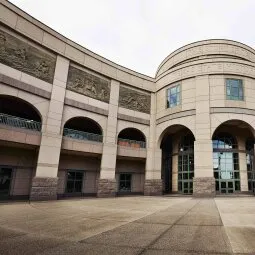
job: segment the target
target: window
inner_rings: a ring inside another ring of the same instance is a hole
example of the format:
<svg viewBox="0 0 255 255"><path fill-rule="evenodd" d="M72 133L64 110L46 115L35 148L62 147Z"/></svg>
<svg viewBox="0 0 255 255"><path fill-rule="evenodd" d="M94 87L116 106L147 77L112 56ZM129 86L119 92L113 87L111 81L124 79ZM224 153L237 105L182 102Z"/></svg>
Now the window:
<svg viewBox="0 0 255 255"><path fill-rule="evenodd" d="M67 182L66 189L67 193L80 193L82 192L82 188L83 176L84 175L82 171L68 171L67 176Z"/></svg>
<svg viewBox="0 0 255 255"><path fill-rule="evenodd" d="M122 192L131 192L131 180L132 175L127 173L122 173L121 175L120 173L119 186L119 191Z"/></svg>
<svg viewBox="0 0 255 255"><path fill-rule="evenodd" d="M172 87L168 89L167 90L167 108L171 108L180 104L180 85L179 85Z"/></svg>
<svg viewBox="0 0 255 255"><path fill-rule="evenodd" d="M238 79L227 79L226 82L226 98L229 100L244 100L243 91L243 85L242 80Z"/></svg>

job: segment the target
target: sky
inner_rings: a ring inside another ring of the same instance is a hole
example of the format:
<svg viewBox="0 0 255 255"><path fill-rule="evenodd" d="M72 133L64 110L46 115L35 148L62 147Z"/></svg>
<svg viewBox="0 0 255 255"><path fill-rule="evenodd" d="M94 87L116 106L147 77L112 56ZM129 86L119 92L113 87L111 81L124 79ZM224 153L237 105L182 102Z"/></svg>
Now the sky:
<svg viewBox="0 0 255 255"><path fill-rule="evenodd" d="M220 38L239 41L255 48L255 31L254 27L255 5L255 0L71 0L12 0L10 1L37 19L63 35L88 49L116 63L141 73L154 77L157 69L161 62L173 51L185 45L199 40Z"/></svg>

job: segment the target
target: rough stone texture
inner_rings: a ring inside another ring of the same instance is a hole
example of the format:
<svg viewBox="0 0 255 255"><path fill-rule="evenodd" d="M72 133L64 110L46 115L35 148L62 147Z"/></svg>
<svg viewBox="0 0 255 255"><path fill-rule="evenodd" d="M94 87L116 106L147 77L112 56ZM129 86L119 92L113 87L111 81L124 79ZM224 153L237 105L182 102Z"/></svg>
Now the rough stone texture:
<svg viewBox="0 0 255 255"><path fill-rule="evenodd" d="M67 83L67 89L83 94L89 97L95 98L95 99L109 103L110 95L110 81L106 79L104 79L89 72L86 72L77 68L70 66L69 69Z"/></svg>
<svg viewBox="0 0 255 255"><path fill-rule="evenodd" d="M144 195L149 196L158 196L162 195L163 191L163 184L161 179L155 179L157 180L150 179L152 180L145 180L144 189Z"/></svg>
<svg viewBox="0 0 255 255"><path fill-rule="evenodd" d="M198 178L193 178L193 196L198 197L214 197L216 193L215 188L215 178L213 177L200 177Z"/></svg>
<svg viewBox="0 0 255 255"><path fill-rule="evenodd" d="M146 113L150 113L151 99L151 98L150 94L138 91L139 90L130 89L126 87L122 86L120 86L119 97L119 106L129 109Z"/></svg>
<svg viewBox="0 0 255 255"><path fill-rule="evenodd" d="M32 181L30 196L30 200L32 201L49 200L56 200L57 198L57 188L58 178L36 177L34 177Z"/></svg>
<svg viewBox="0 0 255 255"><path fill-rule="evenodd" d="M19 39L16 37L4 31L0 30L0 62L11 67L43 80L52 84L53 80L56 62L56 56L52 54L44 52L46 50L39 49L24 41Z"/></svg>
<svg viewBox="0 0 255 255"><path fill-rule="evenodd" d="M114 179L99 179L98 184L98 188L97 197L112 197L116 196L116 180Z"/></svg>

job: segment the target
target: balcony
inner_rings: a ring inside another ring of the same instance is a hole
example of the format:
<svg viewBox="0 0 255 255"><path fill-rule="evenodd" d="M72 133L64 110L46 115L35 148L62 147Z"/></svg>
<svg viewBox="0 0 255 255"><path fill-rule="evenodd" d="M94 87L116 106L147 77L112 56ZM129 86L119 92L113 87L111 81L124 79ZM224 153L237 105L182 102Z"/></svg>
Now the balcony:
<svg viewBox="0 0 255 255"><path fill-rule="evenodd" d="M4 113L0 113L0 124L17 128L30 130L34 131L38 131L40 132L42 126L40 122L35 122L37 121L22 118L5 114Z"/></svg>
<svg viewBox="0 0 255 255"><path fill-rule="evenodd" d="M131 140L129 139L118 138L118 145L123 146L125 146L133 148L146 148L146 143L142 141Z"/></svg>
<svg viewBox="0 0 255 255"><path fill-rule="evenodd" d="M98 134L89 133L87 132L81 131L65 128L64 129L63 136L71 138L80 140L84 140L98 142L102 143L103 139L103 136Z"/></svg>
<svg viewBox="0 0 255 255"><path fill-rule="evenodd" d="M118 138L118 148L117 152L118 156L130 157L135 158L146 158L146 142L133 140L128 139Z"/></svg>

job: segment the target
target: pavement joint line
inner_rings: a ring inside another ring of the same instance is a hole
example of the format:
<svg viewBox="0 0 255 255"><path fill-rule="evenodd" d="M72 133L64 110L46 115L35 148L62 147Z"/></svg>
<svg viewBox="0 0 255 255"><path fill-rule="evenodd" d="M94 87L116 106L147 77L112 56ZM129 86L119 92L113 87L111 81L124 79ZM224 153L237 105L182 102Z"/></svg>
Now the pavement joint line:
<svg viewBox="0 0 255 255"><path fill-rule="evenodd" d="M152 224L150 223L136 222L139 220L148 216L150 216L157 213L161 211L167 210L167 209L177 205L178 204L182 203L184 202L180 202L175 204L174 204L165 208L162 208L162 209L155 212L150 213L144 216L139 217L138 219L124 222L122 223L125 223L111 229L103 231L100 233L93 235L90 236L85 238L78 241L76 242L86 243L90 243L85 241L87 240L87 239L109 231L111 231L119 227L121 227L131 223L146 224ZM171 224L165 224L168 225L172 226L171 225L173 224L169 225ZM156 224L158 223L153 223ZM162 223L161 225L163 225ZM130 247L129 245L128 247Z"/></svg>
<svg viewBox="0 0 255 255"><path fill-rule="evenodd" d="M233 248L228 234L227 233L227 232L223 223L220 211L216 202L214 198L215 207L217 208L218 214L219 214L222 225L223 229L224 227L224 232L228 240L232 253L233 255L234 253ZM225 239L224 240L224 241L226 244L227 246L227 243Z"/></svg>
<svg viewBox="0 0 255 255"><path fill-rule="evenodd" d="M157 237L152 241L139 253L138 254L138 255L142 255L145 251L149 250L149 247L156 243L163 235L171 229L184 217L197 205L202 201L200 200L188 210L187 211L186 213L182 215L175 221L174 221L172 225L164 231Z"/></svg>

